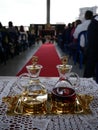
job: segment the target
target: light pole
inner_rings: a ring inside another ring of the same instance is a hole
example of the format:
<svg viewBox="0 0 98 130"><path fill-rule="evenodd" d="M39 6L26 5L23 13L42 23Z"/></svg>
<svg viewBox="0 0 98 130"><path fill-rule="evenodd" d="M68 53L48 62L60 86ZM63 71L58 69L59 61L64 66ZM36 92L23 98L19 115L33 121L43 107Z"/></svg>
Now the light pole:
<svg viewBox="0 0 98 130"><path fill-rule="evenodd" d="M47 0L47 24L50 24L50 0Z"/></svg>

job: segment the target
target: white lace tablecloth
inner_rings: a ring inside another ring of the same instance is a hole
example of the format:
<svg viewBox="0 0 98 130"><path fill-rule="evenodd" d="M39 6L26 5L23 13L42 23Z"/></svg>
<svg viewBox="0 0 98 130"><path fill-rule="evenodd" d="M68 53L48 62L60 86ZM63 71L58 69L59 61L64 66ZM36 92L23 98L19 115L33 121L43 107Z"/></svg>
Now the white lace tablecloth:
<svg viewBox="0 0 98 130"><path fill-rule="evenodd" d="M92 109L92 114L85 115L83 114L76 114L70 115L72 114L56 115L52 115L28 116L19 116L21 115L14 116L10 116L6 115L6 112L7 108L5 103L2 103L2 97L15 94L16 93L19 91L18 89L14 88L14 82L16 81L16 77L2 77L1 75L0 80L0 130L33 130L33 126L36 125L38 125L34 127L40 126L38 127L41 128L36 130L45 130L45 127L47 127L46 130L98 130L98 84L91 78L87 79L83 78L80 79L80 84L78 88L79 93L81 93L90 94L94 96L94 99L90 105L91 111ZM58 79L54 77L48 78L41 77L40 79L41 81L46 87L48 91L51 91L55 84ZM45 125L44 127L43 129L43 125Z"/></svg>

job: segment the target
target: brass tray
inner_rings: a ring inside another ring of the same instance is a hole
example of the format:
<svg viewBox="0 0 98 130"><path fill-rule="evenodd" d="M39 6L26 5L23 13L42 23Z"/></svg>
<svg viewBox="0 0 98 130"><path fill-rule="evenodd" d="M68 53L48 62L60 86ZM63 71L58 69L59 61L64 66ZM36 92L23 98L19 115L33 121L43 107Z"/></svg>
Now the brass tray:
<svg viewBox="0 0 98 130"><path fill-rule="evenodd" d="M51 94L48 94L48 100L43 104L42 105L40 108L39 106L35 108L34 109L33 111L30 107L29 109L25 107L21 101L20 95L18 95L10 97L6 96L8 97L3 97L2 101L6 103L7 104L7 108L8 108L6 112L9 115L37 115L35 114L39 115L43 115L47 114L51 115L56 114L90 114L91 112L90 108L90 104L93 99L93 96L89 95L77 94L76 99L73 103L65 103L54 101L52 99Z"/></svg>

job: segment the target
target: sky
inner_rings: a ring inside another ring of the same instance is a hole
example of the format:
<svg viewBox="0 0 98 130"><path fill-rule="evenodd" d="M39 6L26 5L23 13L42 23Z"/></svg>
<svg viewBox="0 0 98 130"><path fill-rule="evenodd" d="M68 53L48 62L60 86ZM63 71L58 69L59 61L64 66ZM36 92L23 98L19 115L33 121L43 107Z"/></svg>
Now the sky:
<svg viewBox="0 0 98 130"><path fill-rule="evenodd" d="M9 21L13 21L13 24L19 26L21 25L28 26L31 24L45 24L46 22L46 0L0 0L0 22L5 26L7 26ZM79 9L85 7L89 7L98 6L98 0L51 0L51 9L50 13L51 17L50 18L50 22L51 24L62 23L66 23L66 24L75 20L78 18L80 11L79 13Z"/></svg>

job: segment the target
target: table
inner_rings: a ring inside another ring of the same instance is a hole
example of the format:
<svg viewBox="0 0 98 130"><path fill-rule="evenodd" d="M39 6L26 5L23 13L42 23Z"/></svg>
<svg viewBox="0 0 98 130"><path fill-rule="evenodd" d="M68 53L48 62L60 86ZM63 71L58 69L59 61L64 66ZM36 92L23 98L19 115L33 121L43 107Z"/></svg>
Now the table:
<svg viewBox="0 0 98 130"><path fill-rule="evenodd" d="M92 113L92 114L85 115L83 114L73 114L55 115L40 115L34 116L36 115L30 116L27 115L23 116L19 115L15 116L10 116L6 115L6 112L7 108L6 104L2 102L2 98L5 96L16 94L18 90L13 86L13 85L17 78L17 77L4 76L0 76L0 128L3 130L32 130L32 125L33 125L35 120L40 120L38 121L46 120L46 122L49 121L48 125L47 126L47 130L98 130L98 84L91 78L80 78L80 85L78 89L79 91L79 93L89 94L94 96L94 100L91 102L90 106ZM51 91L58 79L58 77L40 77L41 82L44 83L49 92L50 91Z"/></svg>

